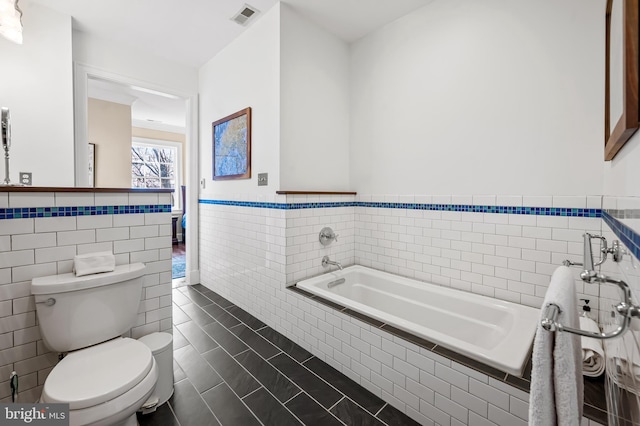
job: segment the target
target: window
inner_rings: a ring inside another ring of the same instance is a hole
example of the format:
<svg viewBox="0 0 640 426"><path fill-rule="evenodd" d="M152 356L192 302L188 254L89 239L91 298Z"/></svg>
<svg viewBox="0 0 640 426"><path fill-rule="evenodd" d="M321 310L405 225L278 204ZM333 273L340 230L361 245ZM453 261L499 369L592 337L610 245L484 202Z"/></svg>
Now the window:
<svg viewBox="0 0 640 426"><path fill-rule="evenodd" d="M182 145L178 143L165 141L134 138L132 142L131 154L132 174L132 188L170 188L176 190L180 187ZM180 198L175 190L172 196L172 209L180 209Z"/></svg>

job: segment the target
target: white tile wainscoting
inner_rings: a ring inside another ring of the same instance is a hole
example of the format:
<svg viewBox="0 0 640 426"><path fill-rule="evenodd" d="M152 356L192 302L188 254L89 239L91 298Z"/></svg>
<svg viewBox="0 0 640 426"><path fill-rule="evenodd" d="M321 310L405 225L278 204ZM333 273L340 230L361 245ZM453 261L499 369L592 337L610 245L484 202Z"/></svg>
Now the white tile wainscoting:
<svg viewBox="0 0 640 426"><path fill-rule="evenodd" d="M299 280L322 273L321 259L325 254L347 266L356 263L418 279L536 307L540 306L552 272L565 259L582 261L582 234L586 231L600 233L602 226L600 217L583 217L431 210L416 208L413 204L509 206L580 209L601 209L601 197L537 197L337 196L299 195L275 196L267 200L238 196L231 201L204 194L200 199L201 253L201 283L229 299L422 424L461 425L525 425L527 417L528 393L371 326L364 322L286 289ZM339 236L336 242L325 248L318 241L318 233L323 226L331 226ZM588 297L597 307L598 287L589 287L576 280L580 297ZM585 418L583 424L597 424Z"/></svg>
<svg viewBox="0 0 640 426"><path fill-rule="evenodd" d="M0 402L11 402L8 380L12 370L19 374L19 402L37 402L46 377L58 360L58 354L49 352L41 340L33 298L30 294L31 279L35 277L71 272L75 255L100 251L113 251L117 264L143 262L147 265L138 319L130 334L134 338L156 331L168 331L172 330L171 287L171 219L169 193L100 192L0 192Z"/></svg>

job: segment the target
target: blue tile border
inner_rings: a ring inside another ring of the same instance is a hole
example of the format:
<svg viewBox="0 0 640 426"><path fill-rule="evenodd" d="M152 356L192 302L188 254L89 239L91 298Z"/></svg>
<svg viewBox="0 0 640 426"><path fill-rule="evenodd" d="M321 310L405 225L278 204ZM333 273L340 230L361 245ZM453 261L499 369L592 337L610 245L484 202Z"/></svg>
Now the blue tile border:
<svg viewBox="0 0 640 426"><path fill-rule="evenodd" d="M384 208L416 210L443 211L507 214L576 217L584 217L601 218L601 209L542 207L504 206L474 205L438 204L397 203L352 201L348 202L290 203L276 203L241 201L199 199L199 204L236 206L254 208L263 208L283 210L290 210L320 208L355 207Z"/></svg>
<svg viewBox="0 0 640 426"><path fill-rule="evenodd" d="M199 199L199 204L220 205L245 207L254 208L262 208L282 210L307 209L314 208L325 208L348 207L353 207L356 202L329 202L307 203L278 203L258 202L242 201L220 200Z"/></svg>
<svg viewBox="0 0 640 426"><path fill-rule="evenodd" d="M35 207L13 208L0 208L0 220L28 218L67 217L102 215L132 214L155 213L164 213L171 212L171 205L167 204L161 205L128 205L106 206L90 206L68 207Z"/></svg>
<svg viewBox="0 0 640 426"><path fill-rule="evenodd" d="M604 210L602 213L602 217L605 222L611 229L614 233L631 252L637 259L640 259L640 235L616 218L611 213L617 214L617 211Z"/></svg>
<svg viewBox="0 0 640 426"><path fill-rule="evenodd" d="M416 210L445 211L506 214L529 215L554 216L581 217L592 217L597 218L601 216L601 209L571 208L549 207L502 206L477 205L439 204L388 203L364 202L355 202L356 206L361 207L386 208L392 208Z"/></svg>

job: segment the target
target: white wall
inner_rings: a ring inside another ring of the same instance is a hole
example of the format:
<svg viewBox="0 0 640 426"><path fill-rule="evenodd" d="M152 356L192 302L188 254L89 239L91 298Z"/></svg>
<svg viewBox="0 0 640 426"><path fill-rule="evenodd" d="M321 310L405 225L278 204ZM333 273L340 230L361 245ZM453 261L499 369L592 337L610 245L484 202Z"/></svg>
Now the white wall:
<svg viewBox="0 0 640 426"><path fill-rule="evenodd" d="M0 37L0 106L8 107L11 111L13 140L11 150L10 179L17 183L19 171L33 172L33 184L39 186L73 186L74 179L72 43L71 17L60 14L37 4L27 3L23 5L24 43L18 45ZM0 172L3 180L5 174L4 161L0 161Z"/></svg>
<svg viewBox="0 0 640 426"><path fill-rule="evenodd" d="M640 133L636 133L632 137L624 146L613 160L604 163L604 194L608 195L623 196L640 196L640 169L638 166L640 163Z"/></svg>
<svg viewBox="0 0 640 426"><path fill-rule="evenodd" d="M279 187L279 140L280 112L279 77L280 73L279 50L280 5L277 4L265 14L233 42L211 60L201 67L199 75L200 109L200 177L206 179L206 187L203 192L219 194L273 194ZM212 181L212 130L211 123L247 107L252 107L251 178L229 181ZM264 172L269 173L269 186L257 187L257 175Z"/></svg>
<svg viewBox="0 0 640 426"><path fill-rule="evenodd" d="M284 3L281 7L281 47L280 66L281 102L280 177L280 190L349 190L349 49L346 43L296 13Z"/></svg>
<svg viewBox="0 0 640 426"><path fill-rule="evenodd" d="M157 87L174 91L180 94L189 95L197 93L198 88L197 69L163 59L125 45L102 39L79 32L73 31L73 60L80 63L142 82L148 89Z"/></svg>
<svg viewBox="0 0 640 426"><path fill-rule="evenodd" d="M604 11L602 2L566 1L506 1L439 0L392 23L355 43L352 48L351 77L351 185L360 193L385 194L478 194L581 195L602 193L603 119L604 43Z"/></svg>

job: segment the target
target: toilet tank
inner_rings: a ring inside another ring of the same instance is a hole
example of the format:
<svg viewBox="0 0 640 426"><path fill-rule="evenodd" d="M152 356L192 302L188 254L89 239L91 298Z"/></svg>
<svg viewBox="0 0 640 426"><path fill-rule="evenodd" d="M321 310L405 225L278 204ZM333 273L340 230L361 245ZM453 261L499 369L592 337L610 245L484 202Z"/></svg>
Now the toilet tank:
<svg viewBox="0 0 640 426"><path fill-rule="evenodd" d="M136 323L141 296L145 265L141 263L116 266L115 271L78 277L71 273L34 278L31 287L31 292L35 297L37 318L44 343L51 350L57 352L66 352L96 344L124 334Z"/></svg>

